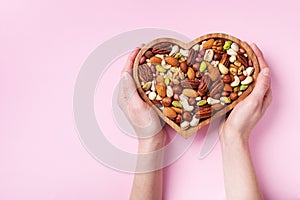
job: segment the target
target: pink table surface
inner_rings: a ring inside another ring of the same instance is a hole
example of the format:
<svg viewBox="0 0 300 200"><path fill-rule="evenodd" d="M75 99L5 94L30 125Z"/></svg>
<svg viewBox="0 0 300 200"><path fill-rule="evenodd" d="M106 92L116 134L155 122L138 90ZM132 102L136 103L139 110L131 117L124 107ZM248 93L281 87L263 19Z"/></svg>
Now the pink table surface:
<svg viewBox="0 0 300 200"><path fill-rule="evenodd" d="M77 135L73 117L72 102L75 81L82 63L97 46L113 36L122 32L145 27L155 27L173 30L192 38L211 32L224 32L234 35L251 43L255 41L262 49L272 70L273 104L253 132L251 139L251 147L254 163L262 189L266 199L300 199L300 137L298 113L300 109L299 80L300 73L299 56L300 14L298 1L238 1L140 1L89 1L12 0L0 2L0 89L1 93L0 104L0 200L26 199L31 200L70 199L74 200L127 199L130 192L133 175L116 171L102 165L92 158L82 146ZM221 153L219 143L205 160L198 160L197 156L204 137L199 134L190 148L178 161L165 169L165 199L179 200L188 199L224 199L224 192ZM115 143L121 148L127 149L129 139L119 140L114 137ZM134 148L137 141L130 141Z"/></svg>

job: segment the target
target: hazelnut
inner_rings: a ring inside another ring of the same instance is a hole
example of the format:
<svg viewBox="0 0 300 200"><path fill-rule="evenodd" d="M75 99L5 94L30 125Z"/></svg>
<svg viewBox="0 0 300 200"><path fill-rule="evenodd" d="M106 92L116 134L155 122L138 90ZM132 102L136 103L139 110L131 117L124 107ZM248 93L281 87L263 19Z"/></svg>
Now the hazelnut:
<svg viewBox="0 0 300 200"><path fill-rule="evenodd" d="M222 96L218 93L214 95L213 97L214 99L218 99Z"/></svg>
<svg viewBox="0 0 300 200"><path fill-rule="evenodd" d="M186 62L184 61L180 63L180 68L182 72L186 73L188 68Z"/></svg>
<svg viewBox="0 0 300 200"><path fill-rule="evenodd" d="M231 83L232 80L231 79L230 75L226 74L228 75L224 75L222 79L224 83Z"/></svg>
<svg viewBox="0 0 300 200"><path fill-rule="evenodd" d="M200 66L200 63L195 63L195 65L194 63L192 67L194 71L198 71Z"/></svg>
<svg viewBox="0 0 300 200"><path fill-rule="evenodd" d="M214 60L220 61L222 57L220 54L215 54L214 56Z"/></svg>
<svg viewBox="0 0 300 200"><path fill-rule="evenodd" d="M182 116L182 118L186 121L191 121L192 120L192 116L190 112L185 111Z"/></svg>
<svg viewBox="0 0 300 200"><path fill-rule="evenodd" d="M221 95L224 96L229 96L230 94L230 92L223 91Z"/></svg>
<svg viewBox="0 0 300 200"><path fill-rule="evenodd" d="M238 98L238 94L236 93L231 93L230 95L230 99L233 101L237 99Z"/></svg>
<svg viewBox="0 0 300 200"><path fill-rule="evenodd" d="M179 95L178 94L174 94L173 99L177 101L179 101Z"/></svg>
<svg viewBox="0 0 300 200"><path fill-rule="evenodd" d="M203 48L199 53L202 58L205 54L205 50Z"/></svg>
<svg viewBox="0 0 300 200"><path fill-rule="evenodd" d="M229 84L225 84L224 87L224 91L227 92L232 92L232 88Z"/></svg>
<svg viewBox="0 0 300 200"><path fill-rule="evenodd" d="M190 105L194 105L196 102L195 98L194 97L190 97L188 100L188 102Z"/></svg>
<svg viewBox="0 0 300 200"><path fill-rule="evenodd" d="M176 94L180 94L182 91L182 87L179 85L174 85L173 88L173 92Z"/></svg>
<svg viewBox="0 0 300 200"><path fill-rule="evenodd" d="M182 119L182 117L179 113L175 119L175 123L180 124L180 123Z"/></svg>
<svg viewBox="0 0 300 200"><path fill-rule="evenodd" d="M171 105L172 101L173 100L169 97L166 97L162 99L162 104L167 107Z"/></svg>
<svg viewBox="0 0 300 200"><path fill-rule="evenodd" d="M240 81L244 81L246 78L247 77L243 75L239 75L241 76L238 76L240 80Z"/></svg>

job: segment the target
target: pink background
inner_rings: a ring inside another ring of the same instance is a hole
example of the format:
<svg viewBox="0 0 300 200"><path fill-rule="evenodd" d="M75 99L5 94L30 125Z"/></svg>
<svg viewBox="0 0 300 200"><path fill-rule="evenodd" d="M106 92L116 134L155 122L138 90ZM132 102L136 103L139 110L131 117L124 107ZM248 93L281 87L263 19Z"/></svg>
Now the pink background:
<svg viewBox="0 0 300 200"><path fill-rule="evenodd" d="M173 30L192 38L211 32L226 32L251 43L255 41L262 49L268 62L272 68L273 104L253 132L251 139L251 148L257 173L266 199L300 199L300 137L298 112L300 111L299 97L299 56L300 14L298 1L262 1L254 0L247 3L239 0L231 1L151 1L89 1L11 0L0 2L0 89L1 93L0 104L0 200L28 199L33 200L67 199L78 200L87 199L91 200L102 199L127 199L130 192L133 175L112 170L100 164L90 156L81 144L77 136L73 118L72 99L74 84L82 63L97 46L114 35L134 29L146 27L155 27ZM203 140L203 134L199 134L189 150L177 162L165 169L165 199L179 200L188 199L222 199L224 194L221 153L219 143L207 159L201 160L196 159ZM111 137L112 142L124 150L136 142Z"/></svg>

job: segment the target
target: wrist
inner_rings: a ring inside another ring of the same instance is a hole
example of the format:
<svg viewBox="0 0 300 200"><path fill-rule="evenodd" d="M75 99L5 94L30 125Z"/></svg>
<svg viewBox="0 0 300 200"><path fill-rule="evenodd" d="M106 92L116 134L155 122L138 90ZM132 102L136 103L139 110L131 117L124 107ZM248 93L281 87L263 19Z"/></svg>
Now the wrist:
<svg viewBox="0 0 300 200"><path fill-rule="evenodd" d="M155 151L162 148L164 145L165 147L167 137L167 133L164 128L160 131L160 132L153 136L149 138L139 139L139 143L138 148L139 153L145 153Z"/></svg>
<svg viewBox="0 0 300 200"><path fill-rule="evenodd" d="M248 136L249 134L238 131L234 131L235 130L231 131L221 131L220 134L220 142L222 147L226 147L231 146L235 147L236 146L248 146L249 142L249 138Z"/></svg>

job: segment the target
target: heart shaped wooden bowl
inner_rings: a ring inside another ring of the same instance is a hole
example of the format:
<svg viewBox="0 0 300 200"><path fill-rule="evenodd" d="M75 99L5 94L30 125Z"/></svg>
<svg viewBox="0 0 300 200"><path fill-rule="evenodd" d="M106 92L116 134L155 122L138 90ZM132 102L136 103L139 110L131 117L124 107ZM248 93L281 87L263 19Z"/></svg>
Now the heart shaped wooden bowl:
<svg viewBox="0 0 300 200"><path fill-rule="evenodd" d="M189 137L200 129L214 120L232 110L235 106L249 95L253 89L259 72L259 65L256 56L251 48L247 43L240 40L232 36L226 34L220 33L211 33L213 34L208 34L195 39L187 44L175 39L169 38L160 38L152 41L145 45L140 51L136 57L134 64L133 70L133 74L136 85L137 85L138 91L143 100L151 106L158 114L161 118L163 120L168 124L177 132L185 138ZM183 130L180 126L170 119L164 115L162 111L156 106L152 102L148 97L144 91L141 86L141 81L139 77L138 70L142 56L144 55L146 51L155 45L164 42L168 42L178 46L183 49L189 50L196 44L201 44L202 41L206 41L212 38L215 39L223 39L226 41L231 41L239 45L240 48L244 49L248 57L248 60L252 60L252 65L254 68L254 72L252 75L253 81L243 93L235 100L231 103L225 106L225 107L218 111L208 118L200 121L198 126L191 127L187 130Z"/></svg>

